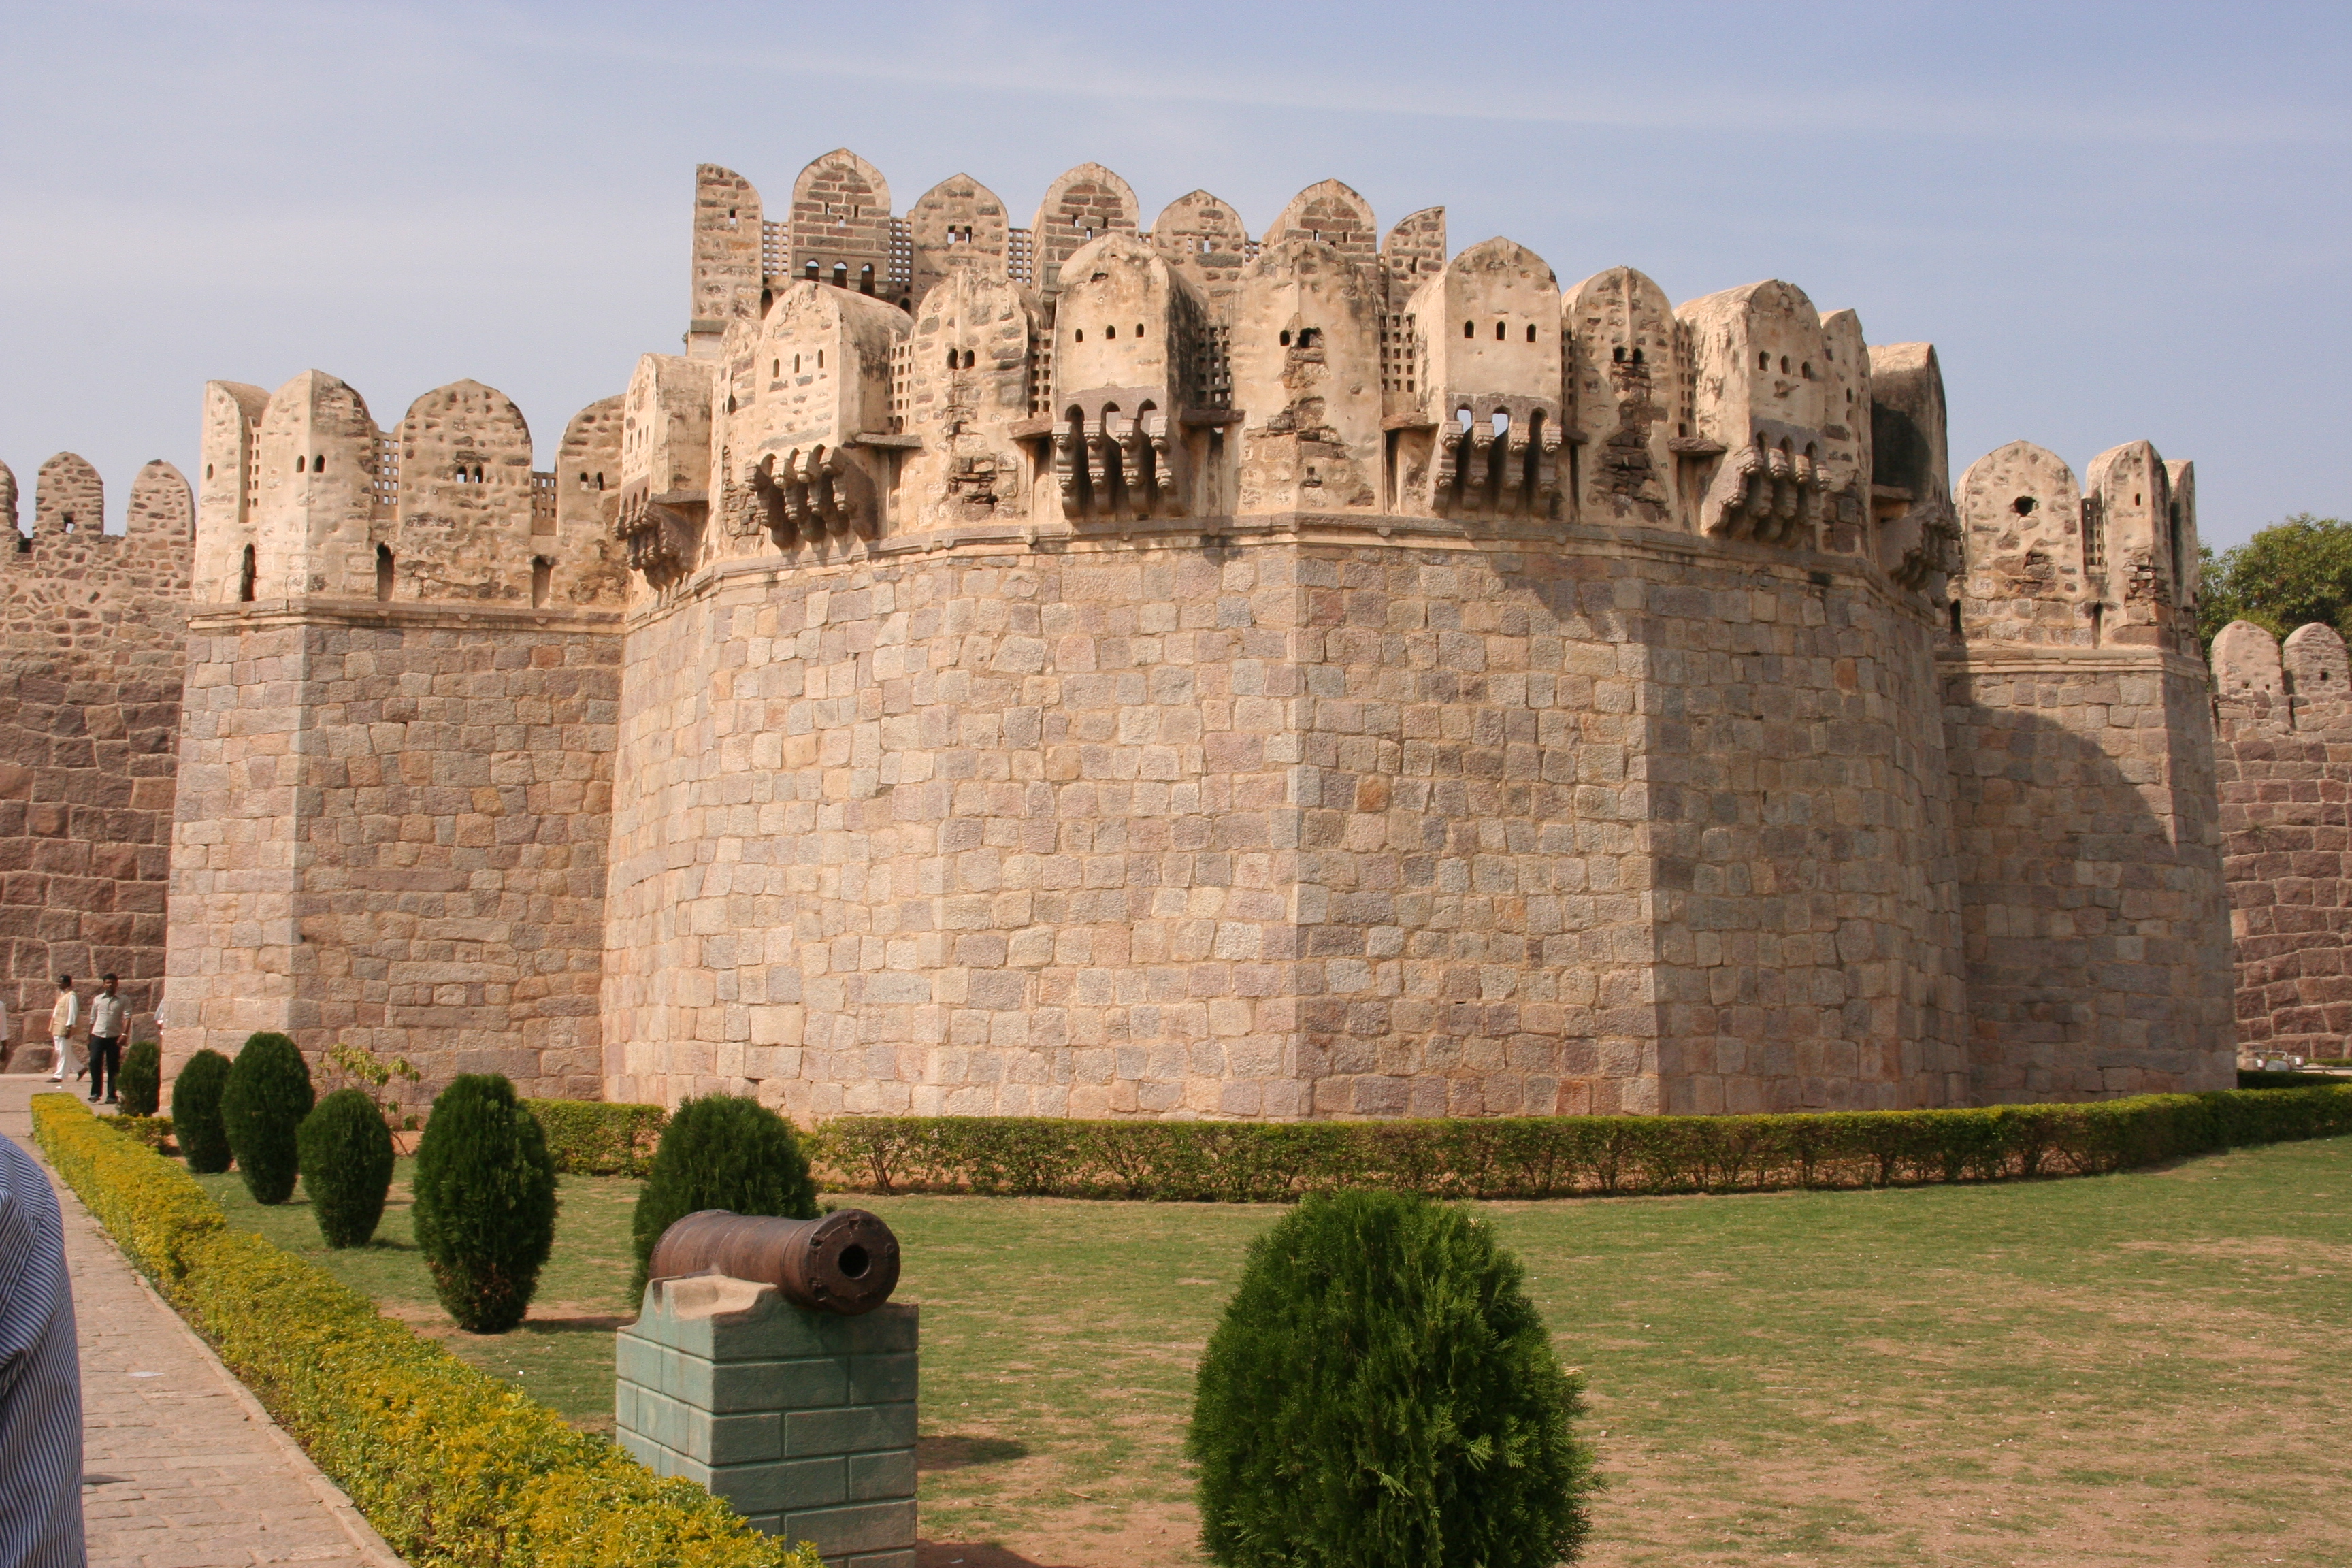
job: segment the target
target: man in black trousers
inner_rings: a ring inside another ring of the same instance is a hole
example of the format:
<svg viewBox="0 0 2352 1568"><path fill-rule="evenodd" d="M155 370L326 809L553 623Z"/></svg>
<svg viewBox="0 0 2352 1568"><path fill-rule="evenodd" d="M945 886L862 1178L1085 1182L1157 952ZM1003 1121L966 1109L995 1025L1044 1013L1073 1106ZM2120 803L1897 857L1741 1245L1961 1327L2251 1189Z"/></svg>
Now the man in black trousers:
<svg viewBox="0 0 2352 1568"><path fill-rule="evenodd" d="M121 1040L127 1020L127 1005L118 993L118 976L108 973L91 1007L89 1046L89 1102L117 1103Z"/></svg>

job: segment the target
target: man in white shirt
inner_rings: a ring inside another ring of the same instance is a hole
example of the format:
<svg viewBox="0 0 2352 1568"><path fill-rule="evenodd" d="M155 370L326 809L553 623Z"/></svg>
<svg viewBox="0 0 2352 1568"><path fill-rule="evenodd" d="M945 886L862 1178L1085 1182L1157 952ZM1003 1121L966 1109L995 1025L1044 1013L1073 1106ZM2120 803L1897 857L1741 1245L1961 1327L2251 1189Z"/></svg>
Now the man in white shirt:
<svg viewBox="0 0 2352 1568"><path fill-rule="evenodd" d="M118 976L107 973L91 1008L88 1059L90 1080L89 1101L117 1103L122 1037L127 1025L127 1007L118 990Z"/></svg>
<svg viewBox="0 0 2352 1568"><path fill-rule="evenodd" d="M79 1026L80 1017L79 1003L70 974L61 974L58 980L58 994L53 1008L50 1033L56 1052L51 1082L61 1082L69 1058L71 1032ZM77 1067L76 1077L80 1077L82 1068Z"/></svg>

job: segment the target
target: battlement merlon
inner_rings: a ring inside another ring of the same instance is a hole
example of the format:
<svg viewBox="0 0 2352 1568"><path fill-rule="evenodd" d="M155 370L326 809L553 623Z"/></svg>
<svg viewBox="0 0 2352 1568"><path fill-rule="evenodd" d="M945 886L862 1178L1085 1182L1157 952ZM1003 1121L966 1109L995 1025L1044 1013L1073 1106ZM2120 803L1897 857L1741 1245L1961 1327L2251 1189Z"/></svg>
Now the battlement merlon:
<svg viewBox="0 0 2352 1568"><path fill-rule="evenodd" d="M0 517L14 536L14 550L0 551L0 564L19 585L60 581L99 588L176 595L184 590L190 558L194 510L189 486L174 466L162 459L151 460L133 477L120 533L106 531L102 481L95 467L75 453L54 454L38 470L33 517L19 522L17 480L5 464L0 464ZM115 575L90 577L93 566Z"/></svg>
<svg viewBox="0 0 2352 1568"><path fill-rule="evenodd" d="M574 419L558 460L569 459L572 502L565 504L558 472L533 469L530 431L512 400L477 381L459 381L424 394L390 432L378 427L359 393L331 374L310 370L271 393L241 383L210 382L205 394L203 476L195 514L194 602L212 605L319 600L408 601L522 608L618 606L626 593L608 506L620 483L616 432L607 449L583 434L615 399L605 400Z"/></svg>

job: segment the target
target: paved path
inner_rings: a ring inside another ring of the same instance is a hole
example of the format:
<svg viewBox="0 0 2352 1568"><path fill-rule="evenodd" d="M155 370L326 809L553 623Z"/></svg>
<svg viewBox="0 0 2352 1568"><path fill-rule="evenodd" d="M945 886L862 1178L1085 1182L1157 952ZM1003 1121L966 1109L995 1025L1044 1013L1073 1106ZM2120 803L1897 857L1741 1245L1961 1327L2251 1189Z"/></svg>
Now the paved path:
<svg viewBox="0 0 2352 1568"><path fill-rule="evenodd" d="M154 1294L68 1190L58 1184L79 1329L85 1418L85 1509L90 1568L252 1568L264 1564L318 1564L343 1568L399 1568L400 1561L175 1313ZM50 1088L45 1075L0 1075L0 1130L38 1158L30 1132L29 1098Z"/></svg>

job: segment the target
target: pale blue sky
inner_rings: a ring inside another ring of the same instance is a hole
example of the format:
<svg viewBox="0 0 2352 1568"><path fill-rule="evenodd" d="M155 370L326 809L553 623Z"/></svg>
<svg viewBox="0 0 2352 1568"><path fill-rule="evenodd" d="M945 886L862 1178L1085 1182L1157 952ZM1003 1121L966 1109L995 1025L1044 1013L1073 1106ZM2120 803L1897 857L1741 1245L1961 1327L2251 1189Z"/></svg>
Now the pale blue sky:
<svg viewBox="0 0 2352 1568"><path fill-rule="evenodd" d="M429 386L472 375L514 395L546 455L574 408L622 388L640 351L675 351L685 322L692 165L727 163L780 206L803 163L845 143L882 168L900 211L938 178L968 170L1024 217L1055 173L1091 157L1128 177L1148 219L1171 197L1206 186L1261 228L1297 189L1328 174L1356 186L1384 221L1442 202L1455 247L1500 232L1544 254L1565 283L1618 262L1643 268L1677 300L1773 275L1798 283L1823 308L1856 307L1873 342L1936 341L1950 393L1954 467L2022 436L2082 466L2103 447L2139 437L2198 463L2203 532L2221 546L2296 510L2352 516L2345 391L2352 12L2341 6L1241 5L960 5L133 4L0 5L0 447L26 487L44 457L70 447L100 466L115 525L135 467L160 455L194 472L201 384L215 376L273 385L311 365L350 380L385 425Z"/></svg>

